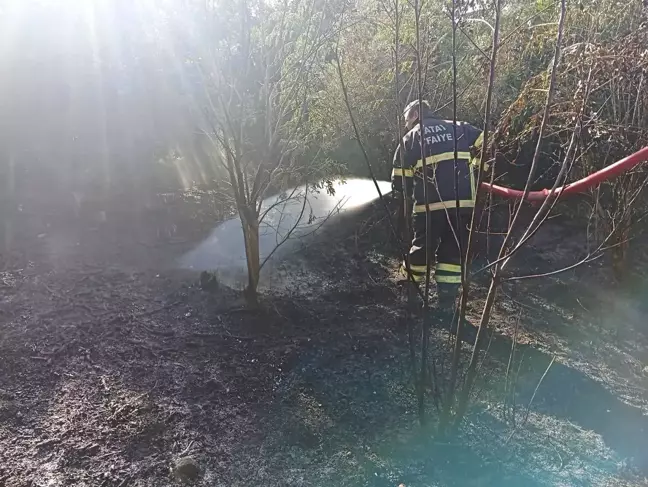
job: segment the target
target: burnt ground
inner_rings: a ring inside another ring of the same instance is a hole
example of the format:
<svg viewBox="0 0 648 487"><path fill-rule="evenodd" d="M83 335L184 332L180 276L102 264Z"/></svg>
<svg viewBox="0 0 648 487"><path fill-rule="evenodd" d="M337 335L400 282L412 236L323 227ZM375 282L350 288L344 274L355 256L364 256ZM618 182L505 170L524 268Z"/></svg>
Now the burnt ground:
<svg viewBox="0 0 648 487"><path fill-rule="evenodd" d="M648 472L647 396L648 376L648 329L643 315L646 284L639 271L646 262L637 256L634 293L619 290L612 282L602 259L553 277L507 283L500 294L493 320L496 331L490 338L470 411L455 437L441 441L419 425L411 375L402 296L393 276L396 262L385 223L370 209L363 223L342 221L284 264L284 273L294 286L264 293L259 310L246 309L239 293L225 288L202 290L195 274L174 270L171 262L206 234L213 219L196 217L191 202L171 203L181 209L123 223L88 224L34 221L15 223L12 251L4 256L0 286L0 486L155 486L180 485L169 472L173 460L189 454L202 469L194 485L225 486L492 486L603 486L646 485ZM518 274L546 271L572 263L584 252L578 229L554 218L518 258ZM443 394L448 368L448 334L434 329L431 346L438 389ZM478 279L468 317L477 320L487 281ZM430 398L427 411L432 424L438 415ZM518 346L508 367L513 336Z"/></svg>

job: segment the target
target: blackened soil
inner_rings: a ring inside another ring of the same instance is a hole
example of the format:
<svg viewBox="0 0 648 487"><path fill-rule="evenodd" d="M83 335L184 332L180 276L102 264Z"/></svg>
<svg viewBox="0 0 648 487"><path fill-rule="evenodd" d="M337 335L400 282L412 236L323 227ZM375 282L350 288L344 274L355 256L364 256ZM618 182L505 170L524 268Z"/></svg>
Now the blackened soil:
<svg viewBox="0 0 648 487"><path fill-rule="evenodd" d="M419 426L402 293L394 276L398 259L379 207L360 215L365 224L330 230L284 265L297 284L294 291L263 294L258 309L247 308L239 293L220 287L201 289L196 275L181 273L167 265L206 231L182 221L139 221L136 230L79 226L24 232L5 261L0 280L0 486L176 486L181 480L169 470L177 457L192 456L201 470L196 486L462 486L639 485L648 468L646 418L647 336L637 300L608 287L606 271L598 262L552 278L505 284L492 319L496 332L489 339L470 413L455 436L438 441L432 428L439 414L434 403L446 394L450 344L447 334L438 328L432 331L430 374L434 377L427 390L427 429ZM573 263L579 248L574 232L553 222L520 259L519 274ZM478 278L468 318L477 322L487 282ZM174 241L158 229L174 227ZM421 318L414 318L416 350ZM463 364L471 351L465 346Z"/></svg>

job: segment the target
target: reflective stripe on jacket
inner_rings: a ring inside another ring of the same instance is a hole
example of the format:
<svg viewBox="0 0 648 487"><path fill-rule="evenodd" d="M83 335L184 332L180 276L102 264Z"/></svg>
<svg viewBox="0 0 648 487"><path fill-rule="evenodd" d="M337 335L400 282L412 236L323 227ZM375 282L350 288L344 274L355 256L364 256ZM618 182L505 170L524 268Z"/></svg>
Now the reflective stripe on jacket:
<svg viewBox="0 0 648 487"><path fill-rule="evenodd" d="M392 178L392 190L401 192L404 184L407 199L414 199L414 212L423 212L455 208L456 204L454 166L454 134L452 122L433 118L423 119L425 158L421 155L421 128L418 122L414 128L407 133L403 139L403 160L401 166L400 144L394 153ZM479 158L478 153L481 148L482 131L465 122L457 122L456 128L457 146L458 190L459 207L464 208L474 207L476 195L476 184L479 167ZM428 197L427 206L424 195L423 159L427 168L428 186Z"/></svg>

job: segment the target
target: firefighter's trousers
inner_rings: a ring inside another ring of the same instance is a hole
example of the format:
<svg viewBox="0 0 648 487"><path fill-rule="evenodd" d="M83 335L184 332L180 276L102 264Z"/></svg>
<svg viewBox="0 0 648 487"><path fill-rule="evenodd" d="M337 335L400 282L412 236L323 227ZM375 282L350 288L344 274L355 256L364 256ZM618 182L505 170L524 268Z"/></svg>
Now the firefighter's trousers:
<svg viewBox="0 0 648 487"><path fill-rule="evenodd" d="M410 269L416 282L424 282L426 273L426 250L429 245L430 268L436 282L440 299L450 299L454 301L461 283L461 255L458 241L461 241L464 253L467 246L472 215L472 208L460 208L458 220L454 207L453 209L432 211L427 214L429 224L426 232L426 213L414 213L412 220L412 224L414 235L412 246L408 257Z"/></svg>

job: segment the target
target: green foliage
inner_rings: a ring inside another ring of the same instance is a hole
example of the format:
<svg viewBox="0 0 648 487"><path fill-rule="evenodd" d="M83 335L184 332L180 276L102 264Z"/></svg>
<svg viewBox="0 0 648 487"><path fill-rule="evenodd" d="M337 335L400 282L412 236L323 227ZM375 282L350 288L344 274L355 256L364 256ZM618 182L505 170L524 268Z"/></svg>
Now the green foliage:
<svg viewBox="0 0 648 487"><path fill-rule="evenodd" d="M60 42L60 31L47 26L54 15L66 29L76 17L73 7L37 5L27 6L30 21L13 42L30 51L28 57L8 48L0 51L3 76L0 104L4 109L0 174L13 156L18 167L55 178L50 187L61 191L85 185L158 189L199 184L211 185L229 175L221 163L226 154L212 136L222 136L223 110L229 111L229 123L242 128L235 145L245 156L248 179L284 157L284 170L275 172L267 191L277 191L285 185L345 173L367 175L351 126L336 72L336 54L340 60L358 127L377 175L388 179L398 133L397 114L415 95L416 67L414 10L407 0L280 0L189 0L182 2L161 1L149 9L125 1L96 7L95 17L106 19L99 31L76 33L77 37ZM531 145L546 86L546 71L553 55L558 3L552 0L507 0L503 2L500 45L493 102L493 120L497 121L499 141L510 160L518 159L516 152ZM637 90L645 56L624 50L628 35L638 31L643 17L641 1L577 0L569 5L564 47L587 43L606 49L605 55L618 58L599 74L615 82L596 89L590 106L600 121L623 122L622 113L646 113L628 102L630 88ZM494 16L492 1L458 1L457 84L459 118L482 126ZM447 0L422 1L421 31L424 94L440 117L452 117L452 31ZM561 70L558 98L551 124L555 129L571 123L566 107L583 73L571 60ZM643 134L634 129L624 135L612 153L620 154L639 143ZM611 127L598 126L591 134L594 141L609 140ZM564 143L566 133L551 131L555 143ZM396 65L396 4L400 14ZM20 1L1 20L9 22ZM32 81L43 79L43 68L48 74L46 84ZM80 65L79 72L60 68ZM583 62L591 64L594 54Z"/></svg>

